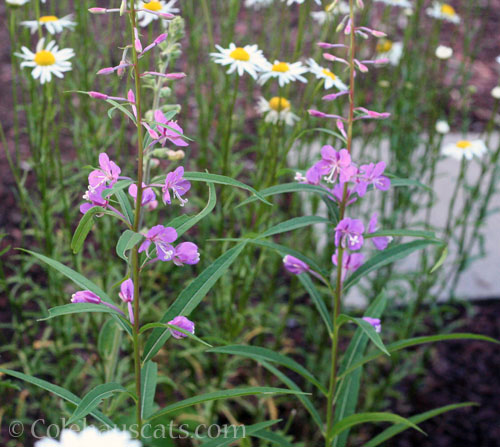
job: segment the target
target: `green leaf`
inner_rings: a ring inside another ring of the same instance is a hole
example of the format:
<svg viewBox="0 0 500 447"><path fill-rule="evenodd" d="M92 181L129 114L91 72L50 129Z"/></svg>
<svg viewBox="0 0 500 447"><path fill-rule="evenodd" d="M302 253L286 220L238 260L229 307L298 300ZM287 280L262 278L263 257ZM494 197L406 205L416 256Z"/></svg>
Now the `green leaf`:
<svg viewBox="0 0 500 447"><path fill-rule="evenodd" d="M205 173L199 172L185 172L183 177L187 180L194 181L201 181L209 183L213 183L231 186L239 188L247 191L252 193L259 200L269 205L273 205L265 199L258 191L251 187L241 182L225 176L214 174Z"/></svg>
<svg viewBox="0 0 500 447"><path fill-rule="evenodd" d="M106 199L115 194L119 191L121 191L128 187L132 184L137 183L132 180L120 180L115 183L111 188L105 189L101 192L101 198Z"/></svg>
<svg viewBox="0 0 500 447"><path fill-rule="evenodd" d="M327 392L326 388L305 368L289 357L266 348L254 346L242 345L230 345L211 349L208 352L238 355L246 357L260 362L263 360L281 365L299 374L315 386L326 396Z"/></svg>
<svg viewBox="0 0 500 447"><path fill-rule="evenodd" d="M141 417L144 419L148 417L152 413L154 402L155 395L156 391L157 381L158 366L155 362L149 361L143 365L141 372Z"/></svg>
<svg viewBox="0 0 500 447"><path fill-rule="evenodd" d="M477 404L473 402L465 402L467 403L454 404L448 405L413 416L408 418L408 420L416 424L418 424L446 412L465 407L472 406ZM386 429L378 435L363 445L365 447L375 447L400 433L408 428L407 424L396 424Z"/></svg>
<svg viewBox="0 0 500 447"><path fill-rule="evenodd" d="M416 180L412 179L399 178L391 174L387 173L384 174L391 179L391 187L418 187L430 191L428 192L433 192L432 188Z"/></svg>
<svg viewBox="0 0 500 447"><path fill-rule="evenodd" d="M346 140L343 135L330 129L324 128L315 128L311 129L306 129L300 132L296 138L294 139L296 140L300 139L302 136L308 133L312 133L316 132L325 133L335 137L346 143Z"/></svg>
<svg viewBox="0 0 500 447"><path fill-rule="evenodd" d="M326 224L331 224L330 220L326 218L318 216L303 216L301 217L293 218L286 221L280 223L270 228L262 233L258 235L258 238L268 237L273 235L282 233L305 227L310 225L323 223Z"/></svg>
<svg viewBox="0 0 500 447"><path fill-rule="evenodd" d="M81 399L66 389L41 379L8 369L0 368L0 372L32 384L49 392L67 401L76 406L77 406L81 403ZM97 410L90 411L90 413L95 419L109 427L114 427L116 424L107 417Z"/></svg>
<svg viewBox="0 0 500 447"><path fill-rule="evenodd" d="M61 263L38 253L23 249L19 249L31 255L40 260L61 273L85 290L89 290L96 294L104 301L109 303L113 303L111 299L102 289L82 275L73 270ZM111 315L121 327L132 337L132 331L129 325L124 322L124 320L115 315Z"/></svg>
<svg viewBox="0 0 500 447"><path fill-rule="evenodd" d="M429 272L430 274L434 272L440 267L441 267L447 258L448 254L448 246L446 245L443 249L441 254L437 262L436 263Z"/></svg>
<svg viewBox="0 0 500 447"><path fill-rule="evenodd" d="M335 423L355 413L357 405L361 379L362 369L358 369L345 376L345 378L337 384L335 398ZM362 358L369 340L368 337L361 328L358 328L355 333L342 359L339 369L339 374L345 371L355 362ZM380 318L387 304L387 295L382 291L365 312L365 316L369 316L375 318ZM334 447L343 447L347 444L347 440L349 432L346 430L335 438L332 445Z"/></svg>
<svg viewBox="0 0 500 447"><path fill-rule="evenodd" d="M74 233L71 243L71 248L74 254L78 253L81 249L87 237L93 226L94 222L94 215L97 213L106 211L101 207L93 207L88 210L82 217Z"/></svg>
<svg viewBox="0 0 500 447"><path fill-rule="evenodd" d="M418 237L428 239L430 239L441 242L440 240L436 238L435 233L430 231L417 230L399 229L388 229L386 230L382 230L371 233L365 233L363 236L366 238L370 238L387 236L396 237Z"/></svg>
<svg viewBox="0 0 500 447"><path fill-rule="evenodd" d="M308 292L325 324L329 334L332 334L334 329L333 328L332 320L325 303L323 299L314 284L311 277L306 273L302 273L297 276L299 280Z"/></svg>
<svg viewBox="0 0 500 447"><path fill-rule="evenodd" d="M283 435L279 433L268 430L261 430L254 434L254 437L268 441L273 445L277 445L283 447L294 447L294 445Z"/></svg>
<svg viewBox="0 0 500 447"><path fill-rule="evenodd" d="M316 193L325 196L331 196L331 193L326 189L322 187L314 185L305 184L303 183L294 182L292 183L287 183L270 187L259 192L263 197L267 197L286 193L301 192L305 192ZM253 202L258 199L255 197L250 197L235 207L237 208Z"/></svg>
<svg viewBox="0 0 500 447"><path fill-rule="evenodd" d="M214 439L210 439L210 440L201 444L201 447L225 447L230 445L234 443L235 441L246 438L250 436L254 436L260 433L265 429L281 421L279 420L274 420L270 421L267 421L248 426L237 426L237 430L232 432L234 433L230 437L226 431L224 435Z"/></svg>
<svg viewBox="0 0 500 447"><path fill-rule="evenodd" d="M131 206L130 201L128 197L124 192L123 190L118 190L120 191L116 191L115 195L118 200L119 203L122 211L127 221L130 225L132 225L134 221L134 213Z"/></svg>
<svg viewBox="0 0 500 447"><path fill-rule="evenodd" d="M130 230L125 230L120 237L117 244L116 248L116 252L118 256L128 262L128 257L125 253L130 250L134 247L145 238L143 235Z"/></svg>
<svg viewBox="0 0 500 447"><path fill-rule="evenodd" d="M500 344L500 342L490 337L477 334L467 333L457 333L453 334L447 334L431 336L425 336L402 340L391 344L386 347L389 353L395 352L406 348L439 341L462 340L462 339L471 340L478 340ZM338 376L339 379L367 363L379 357L382 354L375 352L356 361L355 363L351 364L347 370Z"/></svg>
<svg viewBox="0 0 500 447"><path fill-rule="evenodd" d="M45 321L56 317L78 313L108 313L119 317L123 316L119 312L103 304L79 303L73 303L69 304L58 306L48 309L49 315L36 321Z"/></svg>
<svg viewBox="0 0 500 447"><path fill-rule="evenodd" d="M344 284L344 291L358 282L362 277L375 270L381 267L406 257L415 251L422 249L430 245L442 245L442 242L431 240L417 240L411 242L397 245L380 252L373 256L351 275L347 279Z"/></svg>
<svg viewBox="0 0 500 447"><path fill-rule="evenodd" d="M413 428L419 432L424 433L419 427L409 420L395 414L384 412L380 412L376 413L360 413L351 415L334 424L332 431L332 437L337 436L344 431L356 425L371 422L390 422L394 424L401 424Z"/></svg>
<svg viewBox="0 0 500 447"><path fill-rule="evenodd" d="M169 226L172 226L176 229L178 237L179 237L195 225L202 219L209 214L210 214L215 207L216 203L216 193L215 186L211 183L208 184L209 192L209 197L208 201L206 205L199 213L194 216L190 218L184 219L178 224L169 223Z"/></svg>
<svg viewBox="0 0 500 447"><path fill-rule="evenodd" d="M134 124L136 124L136 120L133 114L121 104L111 99L105 99L107 100L105 101L114 106L108 110L108 115L111 120L114 110L116 109L120 110L123 113L128 117L129 117ZM126 104L130 104L128 103L123 103Z"/></svg>
<svg viewBox="0 0 500 447"><path fill-rule="evenodd" d="M357 324L363 331L382 352L389 356L390 355L385 346L380 336L375 330L371 324L361 318L355 318L344 314L340 314L337 320L337 324L340 325L344 324L346 322L351 322Z"/></svg>
<svg viewBox="0 0 500 447"><path fill-rule="evenodd" d="M97 386L83 397L81 401L66 424L68 426L83 418L96 409L104 399L111 397L114 393L121 392L128 392L124 387L117 383L108 383Z"/></svg>
<svg viewBox="0 0 500 447"><path fill-rule="evenodd" d="M324 429L323 423L319 414L315 407L307 395L303 394L298 394L296 397L304 406L311 416L313 421L317 424L319 430L323 433ZM265 361L262 361L259 363L279 379L289 388L295 391L302 391L294 381L292 380L281 371L271 364Z"/></svg>
<svg viewBox="0 0 500 447"><path fill-rule="evenodd" d="M167 323L179 315L187 316L198 306L201 301L216 282L236 259L245 247L246 243L243 242L230 249L222 255L210 265L193 281L183 290L161 319L161 323ZM150 360L159 350L164 343L170 337L170 330L167 328L163 329L159 328L153 331L146 343L144 351L144 362Z"/></svg>
<svg viewBox="0 0 500 447"><path fill-rule="evenodd" d="M267 396L279 394L306 394L304 393L283 388L265 387L243 387L226 390L222 390L199 395L180 401L176 402L165 407L151 416L147 420L149 421L177 411L181 409L202 403L216 400L248 396Z"/></svg>

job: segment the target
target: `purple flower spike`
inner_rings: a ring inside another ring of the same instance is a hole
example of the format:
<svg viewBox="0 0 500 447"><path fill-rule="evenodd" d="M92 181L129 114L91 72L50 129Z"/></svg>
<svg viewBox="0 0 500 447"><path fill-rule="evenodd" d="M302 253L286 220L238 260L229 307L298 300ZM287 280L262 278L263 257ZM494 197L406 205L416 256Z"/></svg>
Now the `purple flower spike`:
<svg viewBox="0 0 500 447"><path fill-rule="evenodd" d="M200 256L197 245L191 242L184 242L175 247L173 261L177 266L181 266L185 264L192 265L196 264L200 261Z"/></svg>
<svg viewBox="0 0 500 447"><path fill-rule="evenodd" d="M167 140L174 144L176 146L188 146L188 144L182 137L183 133L183 129L174 121L169 121L165 116L161 110L156 110L154 114L154 120L158 123L164 124L169 127L158 125L156 131L150 131L151 136L159 141L162 146L165 146ZM156 133L157 138L154 137Z"/></svg>
<svg viewBox="0 0 500 447"><path fill-rule="evenodd" d="M332 193L333 197L329 196L332 200L334 200L340 204L341 203L343 199L344 189L344 183L340 182L339 182L330 190ZM346 205L347 206L355 202L356 202L357 198L356 197L352 197L354 192L355 192L354 189L348 188L347 187L347 191L346 200L347 200Z"/></svg>
<svg viewBox="0 0 500 447"><path fill-rule="evenodd" d="M146 240L141 245L138 251L140 253L149 249L152 242L155 245L158 259L162 261L168 261L172 260L175 250L171 243L177 239L177 231L172 227L165 227L162 225L156 225L149 230L146 235Z"/></svg>
<svg viewBox="0 0 500 447"><path fill-rule="evenodd" d="M322 147L321 152L322 160L315 164L315 166L321 176L326 176L325 180L330 183L334 183L339 176L341 182L347 182L356 174L357 170L355 166L351 164L351 158L349 153L345 148L337 152L332 146L327 145Z"/></svg>
<svg viewBox="0 0 500 447"><path fill-rule="evenodd" d="M341 277L342 281L344 280L348 271L355 272L363 263L364 259L364 255L360 253L350 253L344 252L342 259L342 268ZM332 263L338 267L338 251L337 249L332 258Z"/></svg>
<svg viewBox="0 0 500 447"><path fill-rule="evenodd" d="M192 334L196 333L195 332L195 324L184 316L177 316L172 320L168 322L168 324L176 326ZM187 335L174 329L170 328L171 333L174 338L179 339L187 337Z"/></svg>
<svg viewBox="0 0 500 447"><path fill-rule="evenodd" d="M191 186L190 182L183 178L184 172L184 167L177 167L174 171L167 174L165 181L165 183L162 188L163 195L163 199L164 203L171 204L171 198L170 194L169 189L172 190L173 196L179 200L182 207L189 200L180 198L189 190Z"/></svg>
<svg viewBox="0 0 500 447"><path fill-rule="evenodd" d="M335 229L335 244L338 248L339 246L353 250L358 250L362 247L364 240L363 238L364 226L361 220L358 219L344 218L339 223Z"/></svg>
<svg viewBox="0 0 500 447"><path fill-rule="evenodd" d="M101 303L101 299L98 295L88 290L84 290L86 291L79 291L73 294L71 300L72 303L84 303L99 304Z"/></svg>
<svg viewBox="0 0 500 447"><path fill-rule="evenodd" d="M381 320L377 318L365 317L362 318L362 319L372 325L376 332L376 333L380 333L382 329L381 324Z"/></svg>
<svg viewBox="0 0 500 447"><path fill-rule="evenodd" d="M149 187L143 183L142 185L143 187L141 205L142 206L151 211L157 208L158 202L156 199L156 195L153 189ZM137 196L137 185L132 183L129 187L128 191L132 198L135 200Z"/></svg>
<svg viewBox="0 0 500 447"><path fill-rule="evenodd" d="M121 284L119 296L125 303L127 303L129 315L130 322L134 325L134 313L132 304L134 299L134 285L133 280L129 278Z"/></svg>
<svg viewBox="0 0 500 447"><path fill-rule="evenodd" d="M105 153L101 153L99 156L100 169L95 170L90 173L88 178L89 182L92 187L96 187L107 184L112 185L116 183L122 170L114 162L110 160L108 155Z"/></svg>
<svg viewBox="0 0 500 447"><path fill-rule="evenodd" d="M381 161L376 164L372 163L365 165L361 165L359 172L359 182L357 186L356 191L361 198L366 194L367 187L371 184L376 188L382 191L387 191L390 187L390 179L382 175L384 171L386 166L385 162Z"/></svg>
<svg viewBox="0 0 500 447"><path fill-rule="evenodd" d="M382 236L376 237L371 238L374 245L378 250L384 250L392 240L392 237ZM377 213L374 213L371 218L369 222L368 229L368 233L373 233L378 230L378 226Z"/></svg>
<svg viewBox="0 0 500 447"><path fill-rule="evenodd" d="M307 272L311 269L306 263L295 257L290 255L286 255L283 259L283 263L286 270L291 273L297 275L302 273Z"/></svg>

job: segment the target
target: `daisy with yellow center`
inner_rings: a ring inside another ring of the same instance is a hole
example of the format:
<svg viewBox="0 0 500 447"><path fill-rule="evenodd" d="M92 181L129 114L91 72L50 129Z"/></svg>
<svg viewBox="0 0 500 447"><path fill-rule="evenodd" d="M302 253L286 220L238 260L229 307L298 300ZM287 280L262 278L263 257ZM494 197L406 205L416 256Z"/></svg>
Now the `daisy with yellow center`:
<svg viewBox="0 0 500 447"><path fill-rule="evenodd" d="M441 20L447 21L456 24L460 24L461 20L459 16L456 12L454 8L449 4L435 1L431 7L426 9L426 12L428 16Z"/></svg>
<svg viewBox="0 0 500 447"><path fill-rule="evenodd" d="M309 66L309 71L315 75L317 79L324 79L324 86L325 90L335 87L340 91L344 91L348 89L347 85L342 82L337 75L328 69L319 65L311 58L307 61Z"/></svg>
<svg viewBox="0 0 500 447"><path fill-rule="evenodd" d="M72 30L76 24L76 23L72 21L72 15L68 15L61 18L51 15L47 16L41 16L39 21L33 20L20 22L22 23L20 24L30 29L31 34L35 34L37 32L39 25L46 28L46 29L50 34L54 34L61 33L64 29L68 29Z"/></svg>
<svg viewBox="0 0 500 447"><path fill-rule="evenodd" d="M291 112L291 105L288 99L281 97L274 97L267 101L264 97L260 97L256 108L257 112L265 116L264 120L269 123L276 124L279 122L285 123L286 125L291 126L300 119L298 116Z"/></svg>
<svg viewBox="0 0 500 447"><path fill-rule="evenodd" d="M246 72L255 79L257 79L258 73L262 70L264 65L267 61L263 55L262 50L259 50L257 45L247 45L243 47L237 47L234 43L230 43L229 48L223 48L217 44L216 47L218 51L210 54L210 55L215 63L225 66L229 66L226 74L231 74L236 71L240 77Z"/></svg>
<svg viewBox="0 0 500 447"><path fill-rule="evenodd" d="M476 140L464 140L466 139L455 142L457 143L446 145L443 149L443 155L449 156L458 160L462 160L464 157L468 160L470 160L475 156L481 158L487 151L484 141L478 139Z"/></svg>
<svg viewBox="0 0 500 447"><path fill-rule="evenodd" d="M262 85L268 80L272 78L277 78L280 88L287 84L294 81L298 81L306 83L307 79L301 76L309 71L305 68L301 62L290 63L276 60L272 64L266 60L258 82Z"/></svg>
<svg viewBox="0 0 500 447"><path fill-rule="evenodd" d="M146 27L155 20L158 20L160 17L154 13L178 14L180 11L175 5L178 0L171 0L167 1L163 0L152 0L148 1L140 1L136 6L138 10L137 15L138 25L142 27Z"/></svg>
<svg viewBox="0 0 500 447"><path fill-rule="evenodd" d="M69 48L61 49L60 51L54 40L45 46L45 40L43 37L37 44L35 53L31 51L26 47L21 47L22 53L15 53L15 55L25 60L20 64L21 68L28 67L33 68L32 75L34 79L40 79L41 84L51 81L53 75L59 78L63 78L63 73L72 70L72 64L68 61L75 55L73 50Z"/></svg>
<svg viewBox="0 0 500 447"><path fill-rule="evenodd" d="M6 0L6 4L12 7L15 7L22 6L29 2L31 0Z"/></svg>
<svg viewBox="0 0 500 447"><path fill-rule="evenodd" d="M393 42L387 39L382 39L377 43L376 50L376 59L388 59L390 64L396 66L398 65L400 61L403 54L403 42Z"/></svg>

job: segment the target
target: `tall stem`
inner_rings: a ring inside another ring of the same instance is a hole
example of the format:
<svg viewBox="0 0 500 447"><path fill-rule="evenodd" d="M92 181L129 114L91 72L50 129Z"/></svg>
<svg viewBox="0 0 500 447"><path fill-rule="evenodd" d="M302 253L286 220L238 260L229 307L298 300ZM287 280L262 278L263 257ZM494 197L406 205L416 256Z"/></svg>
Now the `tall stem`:
<svg viewBox="0 0 500 447"><path fill-rule="evenodd" d="M138 157L137 178L137 191L133 227L133 231L138 232L140 223L141 215L143 171L143 141L141 99L141 86L137 52L134 43L135 38L134 33L136 26L136 17L135 4L134 0L130 0L130 16L133 62L137 116L137 135L138 139L137 144ZM134 286L134 321L133 334L134 356L135 379L137 402L136 411L136 415L138 430L138 437L140 440L142 432L141 399L141 366L140 343L139 331L140 327L139 309L140 297L140 267L139 262L138 245L133 248L131 256L132 270L132 275Z"/></svg>
<svg viewBox="0 0 500 447"><path fill-rule="evenodd" d="M227 132L226 132L223 150L223 175L228 175L229 163L231 132L232 132L233 114L237 96L240 76L236 72L235 77L234 89L229 111Z"/></svg>
<svg viewBox="0 0 500 447"><path fill-rule="evenodd" d="M333 439L331 434L334 422L334 397L336 389L337 375L337 369L338 347L340 327L337 322L340 311L342 292L342 273L343 257L344 251L343 247L339 244L337 258L337 266L336 285L334 293L332 293L333 303L333 328L331 351L331 359L330 380L327 399L327 424L325 440L325 447L331 447ZM350 82L349 93L349 109L347 139L347 150L351 154L354 116L355 67L354 66L355 44L354 5L354 0L350 0L350 23L351 27L349 51ZM344 187L342 200L340 204L339 215L339 220L344 219L347 200L347 182Z"/></svg>

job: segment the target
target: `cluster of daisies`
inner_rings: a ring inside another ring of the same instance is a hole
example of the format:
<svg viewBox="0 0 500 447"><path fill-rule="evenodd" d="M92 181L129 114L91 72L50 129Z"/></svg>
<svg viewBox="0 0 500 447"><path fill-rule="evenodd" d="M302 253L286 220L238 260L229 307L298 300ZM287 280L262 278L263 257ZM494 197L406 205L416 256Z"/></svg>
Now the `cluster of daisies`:
<svg viewBox="0 0 500 447"><path fill-rule="evenodd" d="M22 52L14 54L24 60L20 64L21 68L27 67L32 69L32 75L34 79L39 80L42 85L51 81L53 76L59 78L63 78L64 74L72 69L72 64L69 60L75 56L73 49L69 48L60 49L55 40L44 37L38 41L34 52L25 46L20 47ZM38 31L43 32L47 32L51 37L61 33L65 30L73 30L76 24L72 19L72 15L67 15L63 17L59 17L54 15L44 15L35 20L22 21L21 26L29 29L32 35ZM19 7L25 5L30 0L6 0L11 7Z"/></svg>
<svg viewBox="0 0 500 447"><path fill-rule="evenodd" d="M247 73L261 85L271 80L277 81L280 89L290 83L295 82L307 83L305 75L312 72L318 80L322 81L325 89L335 88L340 91L346 91L348 87L339 77L327 68L320 65L310 58L305 64L301 61L293 62L278 60L271 62L267 60L257 45L248 45L240 47L231 42L228 48L215 45L218 51L210 54L215 63L228 67L227 74L237 73L239 77ZM288 125L292 125L300 118L291 112L291 104L289 100L281 96L277 96L267 100L262 97L258 99L257 111L265 116L265 122L275 123L282 122Z"/></svg>

